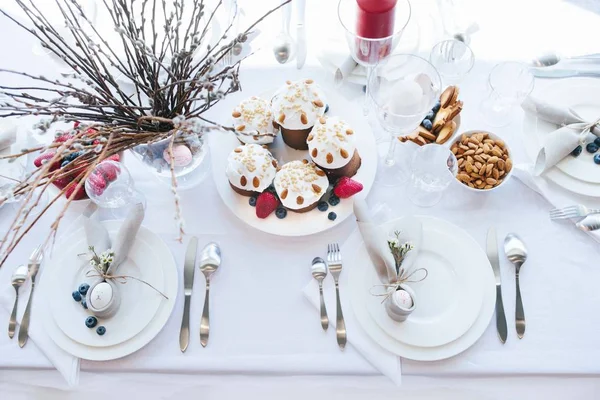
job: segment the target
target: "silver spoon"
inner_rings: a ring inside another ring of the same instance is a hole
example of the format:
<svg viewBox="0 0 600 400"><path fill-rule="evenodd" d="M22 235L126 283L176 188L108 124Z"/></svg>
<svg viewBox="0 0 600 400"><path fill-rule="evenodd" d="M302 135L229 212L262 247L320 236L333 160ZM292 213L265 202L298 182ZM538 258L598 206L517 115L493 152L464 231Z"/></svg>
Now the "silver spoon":
<svg viewBox="0 0 600 400"><path fill-rule="evenodd" d="M200 331L200 341L202 346L206 348L209 337L209 302L210 280L213 273L217 270L221 263L221 252L219 246L215 243L208 243L201 252L199 269L203 274L206 280L206 289L204 306L201 320Z"/></svg>
<svg viewBox="0 0 600 400"><path fill-rule="evenodd" d="M323 259L319 257L313 259L311 268L312 276L318 281L320 297L320 305L321 325L323 330L327 330L329 322L324 300L322 283L327 275L327 265Z"/></svg>
<svg viewBox="0 0 600 400"><path fill-rule="evenodd" d="M509 261L515 265L516 271L516 308L515 317L516 329L518 337L521 338L524 336L525 328L525 319L521 295L520 289L519 276L521 267L527 259L527 251L525 245L522 241L516 234L511 233L506 236L504 243L504 247L505 253Z"/></svg>
<svg viewBox="0 0 600 400"><path fill-rule="evenodd" d="M291 16L291 4L281 7L282 17L282 29L275 39L273 50L275 58L280 64L284 64L290 60L295 47L295 43L289 32ZM282 0L283 3L285 0Z"/></svg>
<svg viewBox="0 0 600 400"><path fill-rule="evenodd" d="M11 285L15 288L16 294L14 305L9 321L8 332L9 337L13 338L15 333L16 327L16 319L19 290L20 286L25 282L28 276L28 267L24 265L20 265L14 270L11 280Z"/></svg>
<svg viewBox="0 0 600 400"><path fill-rule="evenodd" d="M532 61L532 65L536 67L547 67L555 65L562 60L570 59L571 60L600 60L600 54L591 54L578 56L566 57L562 57L557 54L549 53L541 56L533 60Z"/></svg>

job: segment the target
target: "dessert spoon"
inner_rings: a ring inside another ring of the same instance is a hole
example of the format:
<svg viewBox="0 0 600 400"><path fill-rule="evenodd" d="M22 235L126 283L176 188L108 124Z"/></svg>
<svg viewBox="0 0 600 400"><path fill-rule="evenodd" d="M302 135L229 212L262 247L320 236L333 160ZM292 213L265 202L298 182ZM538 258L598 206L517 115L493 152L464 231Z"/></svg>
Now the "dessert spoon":
<svg viewBox="0 0 600 400"><path fill-rule="evenodd" d="M313 258L311 270L312 275L317 281L319 286L320 300L320 309L321 325L323 330L327 330L329 322L324 300L322 283L327 275L327 265L323 259L319 257Z"/></svg>
<svg viewBox="0 0 600 400"><path fill-rule="evenodd" d="M527 250L524 243L522 241L516 234L510 233L505 237L504 246L505 253L509 261L515 265L516 277L516 304L515 321L517 334L519 338L523 338L525 330L525 319L521 295L519 279L520 270L527 258Z"/></svg>
<svg viewBox="0 0 600 400"><path fill-rule="evenodd" d="M274 43L273 50L275 58L280 64L284 64L289 61L294 50L295 43L289 32L291 16L291 5L287 4L281 8L282 16L282 28L280 32L277 36ZM282 0L283 3L286 0Z"/></svg>
<svg viewBox="0 0 600 400"><path fill-rule="evenodd" d="M28 268L24 265L20 265L14 270L11 280L11 284L15 289L16 295L13 309L10 317L8 331L9 338L13 338L16 328L16 318L18 301L19 291L20 286L26 281L28 274Z"/></svg>
<svg viewBox="0 0 600 400"><path fill-rule="evenodd" d="M205 277L206 281L206 287L205 298L200 328L200 341L202 346L206 348L209 337L209 302L210 282L212 274L218 269L221 263L221 252L219 246L215 243L208 243L201 252L199 269Z"/></svg>

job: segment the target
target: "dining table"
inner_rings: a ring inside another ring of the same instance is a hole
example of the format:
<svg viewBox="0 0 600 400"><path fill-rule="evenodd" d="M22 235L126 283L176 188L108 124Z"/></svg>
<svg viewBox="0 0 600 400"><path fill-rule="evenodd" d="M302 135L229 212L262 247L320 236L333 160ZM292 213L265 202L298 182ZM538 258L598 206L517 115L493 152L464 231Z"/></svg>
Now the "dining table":
<svg viewBox="0 0 600 400"><path fill-rule="evenodd" d="M221 245L223 262L211 282L211 332L208 347L201 346L199 334L204 288L203 274L196 270L194 295L191 300L190 345L185 353L180 352L178 339L185 297L180 289L173 312L164 328L149 344L129 356L109 361L81 361L78 385L68 385L32 340L22 349L5 332L10 310L0 307L0 399L42 398L85 399L128 398L278 398L479 399L591 399L600 397L600 290L600 245L569 221L551 221L548 213L555 205L513 176L498 189L487 193L470 191L453 181L439 204L426 209L410 202L403 187L384 187L375 182L366 199L373 208L384 203L391 207L391 216L426 215L444 219L464 229L485 250L487 229L495 227L501 239L513 231L528 245L528 258L520 272L521 291L527 319L527 334L520 340L515 331L515 267L500 253L504 306L507 314L508 338L505 344L499 341L494 318L478 341L464 352L445 360L426 362L397 358L402 372L401 385L385 376L352 346L352 328L348 327L348 344L343 351L336 345L335 329L321 330L318 310L304 297L303 290L311 280L311 263L314 257L326 257L327 243L344 243L358 227L353 217L328 230L309 236L291 237L277 236L254 229L236 217L221 200L211 172L199 186L179 192L186 233L182 242L177 241L174 204L170 186L163 185L138 158L125 154L124 161L147 204L143 226L160 236L168 244L180 274L179 286L183 289L183 267L187 242L192 235L198 237L199 247L214 241ZM461 18L474 20L480 29L469 37L476 61L473 69L459 86L463 107L459 131L487 130L501 136L510 146L515 164L532 163L522 143L524 111L519 109L511 123L501 128L487 126L478 108L486 93L487 77L495 63L510 60L528 60L549 50L565 54L595 53L600 32L600 4L586 0L468 0L451 2L461 7ZM240 68L241 92L230 95L210 111L210 117L228 124L232 107L245 97L272 89L286 81L309 78L319 82L333 82L333 73L321 65L319 55L327 53L331 37L343 38L337 19L337 1L306 0L307 59L301 70L294 61L280 65L273 56L272 43L280 28L278 12L259 25L260 35L251 42L253 53ZM1 67L50 74L59 71L58 63L31 50L35 44L31 36L2 17L0 28ZM411 29L398 45L426 57L432 45L446 37L438 0L412 1ZM0 293L11 292L10 277L15 266L25 263L30 253L45 237L58 210L50 210L25 237L0 270ZM52 253L61 252L61 235L68 234L86 204L78 201L70 207L61 223ZM241 25L280 2L240 0L238 5L245 11ZM362 106L363 86L347 82L338 88L341 96ZM9 205L0 208L0 232L6 231L17 211ZM553 84L553 80L536 78L534 94ZM374 131L382 131L372 114L367 117ZM17 121L24 130L30 119ZM42 265L39 281L47 279ZM6 0L0 6L14 9ZM225 133L213 130L213 138ZM39 318L34 307L31 318ZM38 133L35 140L46 140Z"/></svg>

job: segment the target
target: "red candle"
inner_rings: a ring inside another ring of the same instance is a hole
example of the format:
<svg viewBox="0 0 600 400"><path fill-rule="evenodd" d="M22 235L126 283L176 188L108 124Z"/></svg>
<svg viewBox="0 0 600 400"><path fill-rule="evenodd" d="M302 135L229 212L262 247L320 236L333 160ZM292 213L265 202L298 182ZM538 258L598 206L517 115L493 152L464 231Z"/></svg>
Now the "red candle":
<svg viewBox="0 0 600 400"><path fill-rule="evenodd" d="M382 38L390 36L394 33L394 19L397 0L356 0L358 5L357 26L357 35L366 38Z"/></svg>

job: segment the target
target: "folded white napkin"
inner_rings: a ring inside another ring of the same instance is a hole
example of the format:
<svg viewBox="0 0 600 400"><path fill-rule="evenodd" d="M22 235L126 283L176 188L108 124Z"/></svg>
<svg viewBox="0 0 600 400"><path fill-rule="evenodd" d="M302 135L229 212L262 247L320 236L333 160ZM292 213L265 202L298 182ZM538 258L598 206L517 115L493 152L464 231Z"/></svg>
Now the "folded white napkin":
<svg viewBox="0 0 600 400"><path fill-rule="evenodd" d="M347 283L347 272L342 272L340 280L340 296L347 332L348 342L370 363L383 374L388 377L397 385L401 385L401 362L400 358L381 347L366 334L356 319L351 307L350 294ZM332 278L324 279L323 286L325 302L328 311L330 326L328 330L332 345L335 345L336 308L335 289ZM320 307L319 289L316 280L312 279L308 285L303 289L303 293L317 311ZM362 238L356 231L350 237L347 242L342 245L341 250L345 257L350 256L360 245ZM316 323L316 329L320 329ZM314 318L318 317L316 312Z"/></svg>
<svg viewBox="0 0 600 400"><path fill-rule="evenodd" d="M10 149L11 145L16 142L17 126L13 123L9 121L2 121L2 124L0 124L0 156L5 152Z"/></svg>
<svg viewBox="0 0 600 400"><path fill-rule="evenodd" d="M543 100L530 96L522 103L522 108L526 111L535 114L541 119L561 127L557 130L547 135L542 148L540 149L534 164L533 172L537 175L541 174L545 171L554 166L565 157L569 155L578 145L584 143L588 135L583 133L586 128L596 121L586 121L581 117L572 109L547 103ZM600 137L600 126L595 126L591 128L591 133Z"/></svg>
<svg viewBox="0 0 600 400"><path fill-rule="evenodd" d="M576 194L565 189L549 181L543 177L538 176L534 171L532 166L523 164L514 167L513 175L527 186L541 195L552 205L559 208L571 205L578 204L584 205L590 208L600 208L600 199ZM600 231L594 231L592 232L586 232L594 239L600 243Z"/></svg>

